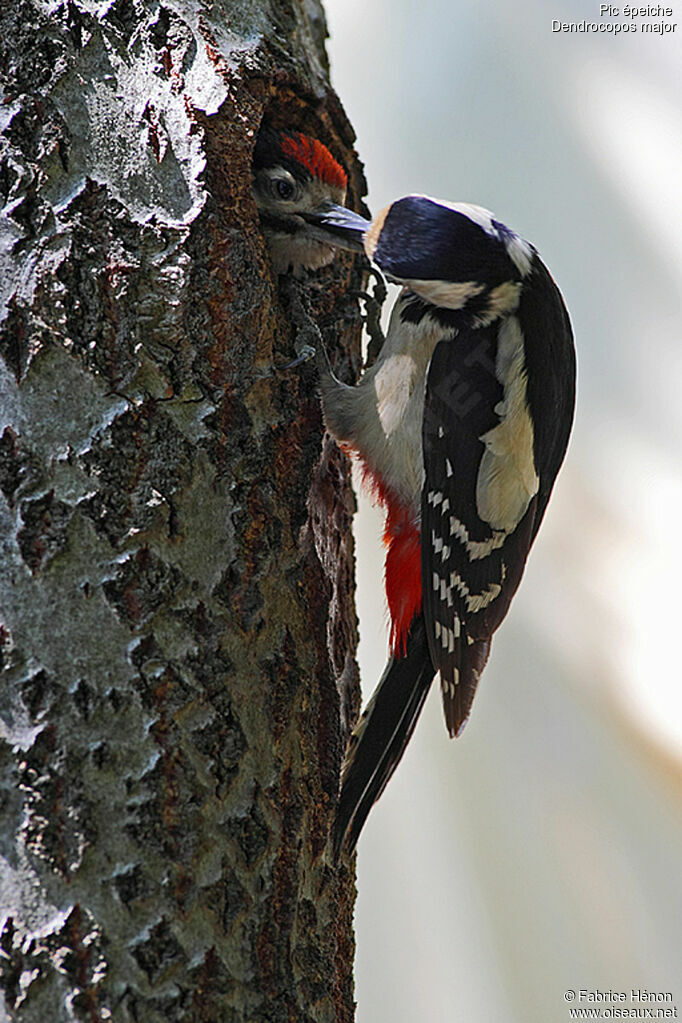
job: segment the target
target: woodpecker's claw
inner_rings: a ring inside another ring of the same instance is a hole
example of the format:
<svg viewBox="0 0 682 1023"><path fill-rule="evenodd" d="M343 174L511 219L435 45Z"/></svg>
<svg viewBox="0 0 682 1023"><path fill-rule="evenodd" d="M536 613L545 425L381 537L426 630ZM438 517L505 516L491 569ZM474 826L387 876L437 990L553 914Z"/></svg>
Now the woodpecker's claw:
<svg viewBox="0 0 682 1023"><path fill-rule="evenodd" d="M363 322L370 340L368 345L366 365L370 366L374 363L384 343L385 339L381 326L381 317L383 304L387 297L387 289L384 277L376 268L368 264L365 271L376 280L371 294L367 291L352 292L354 296L364 301L365 305L365 317Z"/></svg>
<svg viewBox="0 0 682 1023"><path fill-rule="evenodd" d="M296 359L280 368L282 372L293 369L302 364L316 357L317 353L316 348L305 343L300 350L298 357Z"/></svg>
<svg viewBox="0 0 682 1023"><path fill-rule="evenodd" d="M287 298L289 316L296 333L296 342L295 346L296 358L282 367L278 367L278 371L285 372L294 369L317 357L319 362L318 350L324 347L322 337L318 328L306 306L305 297L298 282L290 277L280 277L280 292Z"/></svg>
<svg viewBox="0 0 682 1023"><path fill-rule="evenodd" d="M375 279L375 283L372 294L374 300L381 306L387 297L387 287L386 280L380 270L375 267L370 263L367 268L368 274Z"/></svg>

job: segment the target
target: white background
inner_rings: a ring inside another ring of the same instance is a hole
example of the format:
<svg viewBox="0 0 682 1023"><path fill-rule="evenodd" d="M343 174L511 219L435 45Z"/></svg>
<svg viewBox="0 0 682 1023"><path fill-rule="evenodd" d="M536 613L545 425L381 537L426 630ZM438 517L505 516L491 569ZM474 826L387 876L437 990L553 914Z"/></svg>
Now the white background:
<svg viewBox="0 0 682 1023"><path fill-rule="evenodd" d="M522 585L497 636L467 730L457 742L448 741L435 687L406 756L364 830L359 846L357 986L358 1023L558 1023L568 1019L567 988L627 991L629 1008L652 1006L629 998L631 988L671 993L682 1017L682 694L679 640L682 629L682 397L682 3L674 4L672 18L640 18L634 34L552 33L552 20L599 22L599 3L486 0L327 0L333 82L357 131L373 213L404 193L416 192L483 205L537 246L564 293L573 321L579 357L579 401L572 444ZM367 700L386 659L386 628L381 612L381 516L364 502L357 523L362 682ZM662 20L678 27L666 36L641 33L641 22Z"/></svg>

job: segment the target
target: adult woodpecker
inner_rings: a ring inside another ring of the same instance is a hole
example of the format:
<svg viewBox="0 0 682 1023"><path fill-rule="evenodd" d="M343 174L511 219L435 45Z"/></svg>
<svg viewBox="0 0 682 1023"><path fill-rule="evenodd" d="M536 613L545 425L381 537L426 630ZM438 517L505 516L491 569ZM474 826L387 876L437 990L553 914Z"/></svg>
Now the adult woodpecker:
<svg viewBox="0 0 682 1023"><path fill-rule="evenodd" d="M280 274L301 267L316 269L331 262L335 255L335 248L347 248L362 251L362 234L368 225L366 220L344 207L348 174L319 140L298 132L283 132L264 126L259 133L253 153L253 191L275 271Z"/></svg>
<svg viewBox="0 0 682 1023"><path fill-rule="evenodd" d="M328 432L361 460L367 482L386 509L386 592L391 621L390 658L375 693L351 736L333 835L335 852L354 847L372 804L378 799L403 754L435 675L439 673L447 729L452 737L461 734L489 653L492 635L505 617L542 519L568 443L575 401L575 353L568 314L560 293L535 248L480 207L412 195L393 202L370 223L340 205L345 197L344 173L321 143L299 136L271 136L265 132L256 146L254 190L277 270L329 263L333 247L358 248L361 242L369 259L403 288L393 308L386 340L377 359L354 388L335 379L321 345L318 352L323 410Z"/></svg>
<svg viewBox="0 0 682 1023"><path fill-rule="evenodd" d="M364 228L364 251L389 279L404 285L392 311L387 337L377 360L354 388L340 383L322 359L321 386L326 428L360 459L370 486L385 508L386 592L391 621L391 655L377 689L351 738L334 830L334 850L353 849L371 806L379 797L404 752L434 676L439 673L447 730L453 738L461 733L490 650L491 637L504 618L518 586L568 444L575 404L575 354L569 317L560 292L534 247L478 206L411 195L392 203Z"/></svg>

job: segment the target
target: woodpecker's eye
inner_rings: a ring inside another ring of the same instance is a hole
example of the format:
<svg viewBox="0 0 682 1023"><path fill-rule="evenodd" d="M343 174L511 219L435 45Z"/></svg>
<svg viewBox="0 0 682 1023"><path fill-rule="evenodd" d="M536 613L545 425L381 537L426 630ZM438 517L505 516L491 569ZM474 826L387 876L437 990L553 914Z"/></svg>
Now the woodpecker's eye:
<svg viewBox="0 0 682 1023"><path fill-rule="evenodd" d="M275 181L275 187L278 197L284 200L288 200L292 199L295 193L295 187L293 183L286 179L280 178Z"/></svg>

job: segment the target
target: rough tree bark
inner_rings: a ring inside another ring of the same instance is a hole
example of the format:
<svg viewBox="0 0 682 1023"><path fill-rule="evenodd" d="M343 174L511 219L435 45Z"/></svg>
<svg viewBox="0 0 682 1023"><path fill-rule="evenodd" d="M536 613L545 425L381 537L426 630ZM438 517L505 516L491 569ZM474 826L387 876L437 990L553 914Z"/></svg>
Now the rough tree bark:
<svg viewBox="0 0 682 1023"><path fill-rule="evenodd" d="M271 273L250 190L250 152L262 117L320 136L348 168L355 200L364 190L349 124L327 80L324 15L317 0L19 0L0 9L0 69L5 79L0 116L2 223L0 298L0 590L3 683L0 720L0 974L6 1018L24 1021L351 1021L353 874L332 867L327 846L345 730L358 701L350 523L353 505L345 459L323 434L313 373L276 370L293 358L293 334ZM357 270L343 257L307 281L308 296L343 375L358 369Z"/></svg>

